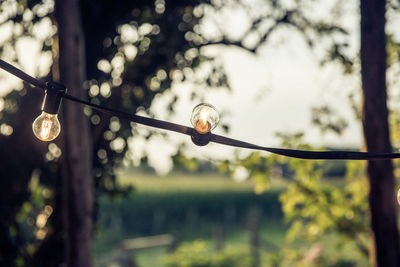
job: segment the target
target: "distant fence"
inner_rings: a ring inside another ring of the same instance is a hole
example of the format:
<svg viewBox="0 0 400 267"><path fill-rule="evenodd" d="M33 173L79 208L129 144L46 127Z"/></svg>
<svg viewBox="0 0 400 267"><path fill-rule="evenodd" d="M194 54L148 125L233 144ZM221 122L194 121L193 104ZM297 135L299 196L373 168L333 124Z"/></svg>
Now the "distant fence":
<svg viewBox="0 0 400 267"><path fill-rule="evenodd" d="M175 235L169 234L164 234L160 235L128 239L123 240L118 248L96 260L96 266L99 267L120 266L121 267L138 267L135 261L133 256L132 251L140 249L150 248L154 247L167 246L169 251L173 251L178 245L178 239Z"/></svg>
<svg viewBox="0 0 400 267"><path fill-rule="evenodd" d="M121 247L122 250L129 251L139 249L155 247L162 246L169 246L170 250L174 250L177 246L178 242L178 238L174 235L170 234L161 234L163 235L159 235L146 237L127 239L122 242Z"/></svg>

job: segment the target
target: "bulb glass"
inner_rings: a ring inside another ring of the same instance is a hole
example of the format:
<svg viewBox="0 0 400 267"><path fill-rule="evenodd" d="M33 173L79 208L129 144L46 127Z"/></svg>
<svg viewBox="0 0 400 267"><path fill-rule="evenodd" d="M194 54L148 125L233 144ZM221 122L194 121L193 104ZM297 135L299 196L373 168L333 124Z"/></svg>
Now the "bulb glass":
<svg viewBox="0 0 400 267"><path fill-rule="evenodd" d="M209 132L215 128L218 124L219 120L219 115L216 109L216 108L209 104L203 103L201 103L194 108L192 112L191 119L191 123L197 132L201 134L205 134Z"/></svg>
<svg viewBox="0 0 400 267"><path fill-rule="evenodd" d="M43 141L51 141L53 140L59 135L61 128L59 121L57 117L57 114L50 114L43 111L41 115L36 118L32 125L32 128L34 133L37 138Z"/></svg>

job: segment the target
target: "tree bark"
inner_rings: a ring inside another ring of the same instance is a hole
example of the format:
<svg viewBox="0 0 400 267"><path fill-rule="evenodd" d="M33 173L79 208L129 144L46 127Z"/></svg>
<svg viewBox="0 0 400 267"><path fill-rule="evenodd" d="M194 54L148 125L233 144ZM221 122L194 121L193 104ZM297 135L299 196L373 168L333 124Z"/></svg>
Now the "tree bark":
<svg viewBox="0 0 400 267"><path fill-rule="evenodd" d="M361 0L361 71L364 100L363 111L363 124L365 140L368 151L375 152L391 152L390 133L389 135L386 83L386 58L385 11L386 1L378 0ZM388 160L383 161L369 161L367 170L370 184L369 201L370 208L371 226L373 234L374 254L372 260L374 266L390 267L400 266L398 229L397 228L397 218L394 191L394 179L392 162Z"/></svg>
<svg viewBox="0 0 400 267"><path fill-rule="evenodd" d="M67 266L88 267L92 265L92 258L91 254L92 246L93 190L91 171L91 148L89 140L88 123L87 119L84 114L82 105L79 105L65 101L63 104L63 119L64 145L63 153L64 163L63 185L64 195L64 230L66 242L65 251L65 261ZM55 15L58 27L59 49L59 68L60 82L66 86L69 94L82 98L84 97L82 87L85 75L84 37L81 22L79 0L55 0Z"/></svg>

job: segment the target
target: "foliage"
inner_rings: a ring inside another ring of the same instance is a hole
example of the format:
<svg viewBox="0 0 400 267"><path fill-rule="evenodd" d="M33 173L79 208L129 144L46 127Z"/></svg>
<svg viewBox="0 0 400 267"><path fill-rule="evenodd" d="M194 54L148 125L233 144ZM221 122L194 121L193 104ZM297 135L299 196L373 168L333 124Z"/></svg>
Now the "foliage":
<svg viewBox="0 0 400 267"><path fill-rule="evenodd" d="M52 196L52 192L47 188L39 183L39 172L37 169L33 175L31 180L28 186L30 194L30 199L24 202L16 216L17 225L10 227L9 231L10 235L16 242L20 243L20 249L30 257L32 257L36 251L38 245L46 236L49 230L47 222L53 211L52 206L46 204ZM22 257L16 259L15 264L18 266L23 264Z"/></svg>
<svg viewBox="0 0 400 267"><path fill-rule="evenodd" d="M171 157L172 161L173 161L174 171L190 173L216 173L217 171L217 167L213 162L205 160L201 160L194 158L190 158L185 155L181 149L179 149L176 153L176 154Z"/></svg>
<svg viewBox="0 0 400 267"><path fill-rule="evenodd" d="M285 162L293 173L293 179L289 184L286 190L280 195L280 199L285 219L290 225L287 235L285 244L275 258L271 258L270 262L280 262L280 266L340 266L345 260L346 264L364 263L368 263L368 250L369 246L368 237L368 219L367 215L368 203L367 199L368 189L368 182L365 177L363 162L349 162L347 167L346 182L344 186L331 185L322 181L323 167L323 161L310 161L271 155L266 158L249 161L255 157L253 152L249 157L244 159L244 167L251 169L259 169L259 164L268 161L270 165L269 170L275 165L279 166ZM301 149L310 149L311 147L303 144L301 134L283 135L283 146ZM345 248L352 247L354 257L347 256ZM268 183L266 178L261 184ZM256 175L255 183L259 182Z"/></svg>
<svg viewBox="0 0 400 267"><path fill-rule="evenodd" d="M205 3L200 6L198 1L155 1L157 3L121 1L98 1L95 9L91 1L83 1L82 11L85 15L83 23L85 33L87 37L87 65L88 81L85 85L88 95L93 101L109 106L118 108L130 113L141 112L153 116L150 109L153 98L172 88L171 84L189 80L193 82L198 86L229 88L227 77L217 64L208 64L210 71L201 80L194 74L194 70L203 63L213 61L201 53L200 49L204 40L197 34ZM145 138L141 138L135 124L91 110L89 115L91 123L95 147L94 154L94 165L96 177L100 178L98 185L100 191L106 192L117 187L115 182L114 167L121 165L122 161L129 162L130 156L127 152L129 142L136 138L147 140L158 133L151 130L139 133ZM167 112L173 112L175 104L179 97L171 92L170 102L167 106ZM199 97L195 89L193 97Z"/></svg>
<svg viewBox="0 0 400 267"><path fill-rule="evenodd" d="M332 264L342 260L342 248L346 245L351 244L355 244L354 254L361 254L366 262L368 258L368 223L367 212L368 206L367 202L368 182L360 172L362 166L352 163L349 169L348 182L343 189L338 187L325 185L321 184L321 175L315 163L305 164L300 160L292 160L291 165L296 171L296 175L293 183L289 186L287 191L281 195L281 199L286 220L292 223L287 235L288 244L293 244L297 241L301 240L305 245L320 241L324 236L328 236L333 233L337 238L333 247L337 254L335 258L328 259ZM307 258L307 254L311 253L311 249L305 251L303 255L299 252L292 260L297 261ZM316 259L326 260L325 249L321 245L321 252ZM290 253L287 247L285 253Z"/></svg>
<svg viewBox="0 0 400 267"><path fill-rule="evenodd" d="M16 90L9 93L6 98L0 100L2 104L0 111L0 141L2 149L0 156L2 164L0 166L0 185L2 189L0 195L0 209L2 216L0 223L0 265L7 266L22 265L28 257L32 262L32 254L36 253L41 240L35 234L35 230L28 224L34 224L37 216L44 207L42 201L53 208L54 198L52 192L53 186L57 183L55 177L58 173L54 168L54 164L60 155L51 153L58 151L58 145L40 144L30 139L31 125L27 121L33 121L39 112L38 108L41 96L40 92L27 87L17 86ZM3 60L14 61L18 58L14 48L20 44L20 39L24 37L44 41L53 33L39 33L38 27L49 22L46 16L53 8L40 1L22 1L19 6L13 1L1 1L0 6L1 18L0 20L2 31L6 30L6 35L2 38L0 53ZM49 198L39 201L38 194L41 184L33 188L29 186L31 177L35 177L36 182L46 181L45 187L50 191ZM50 52L44 52L38 55L38 59L47 59ZM44 75L42 71L37 71L39 78ZM47 161L45 157L52 158L52 162ZM7 21L10 17L14 17L14 21ZM2 72L1 79L5 78Z"/></svg>
<svg viewBox="0 0 400 267"><path fill-rule="evenodd" d="M312 111L312 123L316 126L324 133L328 131L330 131L339 135L342 134L348 125L345 119L334 114L336 113L331 107L327 105L322 105L324 106L317 107L313 107L311 113Z"/></svg>
<svg viewBox="0 0 400 267"><path fill-rule="evenodd" d="M248 267L252 266L252 261L249 252L245 250L241 249L232 249L228 248L222 251L214 252L210 251L210 248L207 248L206 244L199 240L191 243L182 245L172 254L168 255L165 262L167 267Z"/></svg>

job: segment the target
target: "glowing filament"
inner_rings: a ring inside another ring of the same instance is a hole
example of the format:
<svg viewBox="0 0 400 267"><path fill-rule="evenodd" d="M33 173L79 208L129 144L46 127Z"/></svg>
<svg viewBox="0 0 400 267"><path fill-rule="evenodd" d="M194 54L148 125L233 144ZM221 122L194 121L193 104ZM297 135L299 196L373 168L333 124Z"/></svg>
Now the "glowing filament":
<svg viewBox="0 0 400 267"><path fill-rule="evenodd" d="M52 124L50 120L49 119L45 119L42 123L41 130L39 134L41 137L41 139L48 139L48 137L49 137Z"/></svg>
<svg viewBox="0 0 400 267"><path fill-rule="evenodd" d="M211 126L209 122L208 123L209 117L209 113L207 109L202 109L200 112L199 120L197 122L195 126L195 129L200 133L206 133L210 131L211 130Z"/></svg>

